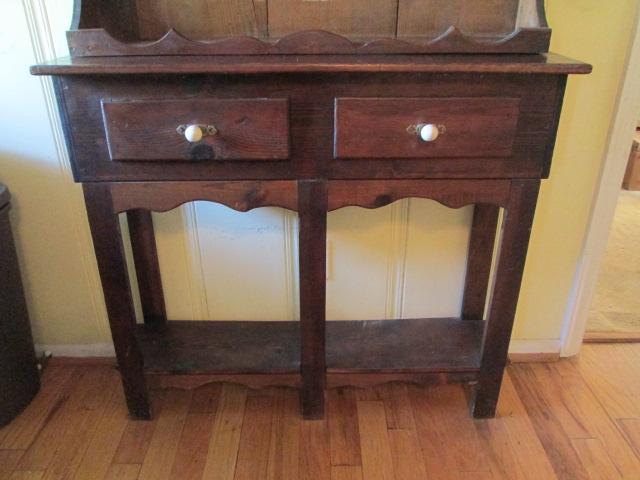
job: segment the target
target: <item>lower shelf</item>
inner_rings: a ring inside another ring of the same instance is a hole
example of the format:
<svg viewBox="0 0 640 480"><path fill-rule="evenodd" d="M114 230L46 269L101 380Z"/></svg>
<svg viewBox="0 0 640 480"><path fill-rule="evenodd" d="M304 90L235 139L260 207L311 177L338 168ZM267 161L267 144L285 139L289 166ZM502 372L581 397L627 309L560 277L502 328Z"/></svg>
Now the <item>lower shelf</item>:
<svg viewBox="0 0 640 480"><path fill-rule="evenodd" d="M299 322L293 322L199 321L169 321L166 328L156 329L140 324L137 329L137 337L143 353L146 372L152 374L294 374L299 373L300 357ZM404 320L327 322L326 345L327 367L328 373L436 373L477 372L479 368L484 322L445 318Z"/></svg>

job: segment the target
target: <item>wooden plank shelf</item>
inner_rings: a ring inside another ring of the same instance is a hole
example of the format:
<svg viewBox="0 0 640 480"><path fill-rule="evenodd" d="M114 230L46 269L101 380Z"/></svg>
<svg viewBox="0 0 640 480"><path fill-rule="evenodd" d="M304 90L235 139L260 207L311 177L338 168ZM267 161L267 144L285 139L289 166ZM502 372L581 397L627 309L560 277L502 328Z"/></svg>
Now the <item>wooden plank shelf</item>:
<svg viewBox="0 0 640 480"><path fill-rule="evenodd" d="M287 321L268 322L244 321L169 321L164 329L143 324L137 327L137 338L144 357L145 372L152 374L290 374L299 372L300 360L299 323ZM475 372L479 370L481 345L485 322L464 320L453 318L419 319L371 321L327 321L327 372L332 373L438 373Z"/></svg>

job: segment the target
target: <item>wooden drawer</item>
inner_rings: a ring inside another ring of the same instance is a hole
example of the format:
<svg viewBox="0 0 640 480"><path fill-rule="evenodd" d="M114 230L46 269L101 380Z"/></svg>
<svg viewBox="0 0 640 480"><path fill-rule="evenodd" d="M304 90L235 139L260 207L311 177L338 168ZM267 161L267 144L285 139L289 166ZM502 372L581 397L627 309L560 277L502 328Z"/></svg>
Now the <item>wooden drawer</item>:
<svg viewBox="0 0 640 480"><path fill-rule="evenodd" d="M458 158L467 157L512 157L520 108L520 100L516 98L337 98L335 105L335 127L334 158L339 159L388 159L446 157ZM423 125L434 125L441 132L434 141L425 141L418 134L417 127Z"/></svg>
<svg viewBox="0 0 640 480"><path fill-rule="evenodd" d="M263 161L284 160L289 158L289 124L287 99L177 99L157 101L102 101L102 109L109 154L112 161L186 161L209 160L240 160ZM176 129L180 126L195 125L212 126L211 135L206 135L199 141L191 143Z"/></svg>
<svg viewBox="0 0 640 480"><path fill-rule="evenodd" d="M148 77L144 75L60 76L55 80L75 179L86 181L283 180L307 178L352 179L471 178L541 178L548 174L564 87L563 77L465 74L440 75L399 73L360 75L176 75ZM204 152L196 151L175 131L177 125L192 122L216 125L220 135L203 139ZM421 122L439 122L449 130L432 144L424 144L406 130L407 126Z"/></svg>

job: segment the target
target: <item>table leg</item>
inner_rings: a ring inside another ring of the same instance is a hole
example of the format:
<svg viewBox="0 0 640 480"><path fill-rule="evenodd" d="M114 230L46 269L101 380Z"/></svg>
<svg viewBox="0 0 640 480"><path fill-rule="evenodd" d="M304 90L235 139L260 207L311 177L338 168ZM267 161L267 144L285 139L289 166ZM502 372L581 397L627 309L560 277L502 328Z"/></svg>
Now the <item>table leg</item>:
<svg viewBox="0 0 640 480"><path fill-rule="evenodd" d="M134 261L144 319L145 324L156 327L166 326L166 312L155 238L151 212L147 210L137 209L127 211L127 217Z"/></svg>
<svg viewBox="0 0 640 480"><path fill-rule="evenodd" d="M299 239L300 312L301 348L302 404L303 416L308 419L322 418L324 411L324 391L326 367L325 358L326 262L327 193L327 182L322 180L298 181Z"/></svg>
<svg viewBox="0 0 640 480"><path fill-rule="evenodd" d="M476 204L474 211L468 254L467 270L462 310L462 318L466 320L483 320L487 296L491 266L499 212L499 206L487 204Z"/></svg>
<svg viewBox="0 0 640 480"><path fill-rule="evenodd" d="M494 418L507 357L510 339L518 298L540 183L540 180L517 180L512 182L509 200L505 210L502 225L502 239L498 256L497 268L482 349L482 357L478 383L476 388L473 410L474 418Z"/></svg>
<svg viewBox="0 0 640 480"><path fill-rule="evenodd" d="M139 419L151 419L150 406L143 369L143 359L135 337L135 316L124 250L118 217L113 208L110 184L86 183L83 186L86 207L108 315L117 358L129 412L132 417Z"/></svg>

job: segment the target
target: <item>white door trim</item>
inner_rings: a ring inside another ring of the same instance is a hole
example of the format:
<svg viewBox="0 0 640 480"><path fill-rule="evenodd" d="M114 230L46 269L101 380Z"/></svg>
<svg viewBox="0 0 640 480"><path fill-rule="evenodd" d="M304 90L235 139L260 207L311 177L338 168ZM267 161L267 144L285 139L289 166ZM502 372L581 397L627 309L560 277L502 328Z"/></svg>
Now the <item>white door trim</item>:
<svg viewBox="0 0 640 480"><path fill-rule="evenodd" d="M577 268L565 315L561 340L561 356L574 356L579 352L585 332L589 310L597 281L600 265L604 255L630 150L632 135L640 117L640 30L638 26L640 22L640 10L637 14L625 70L622 78L615 111L609 134L609 139L591 211L590 218L581 256Z"/></svg>

